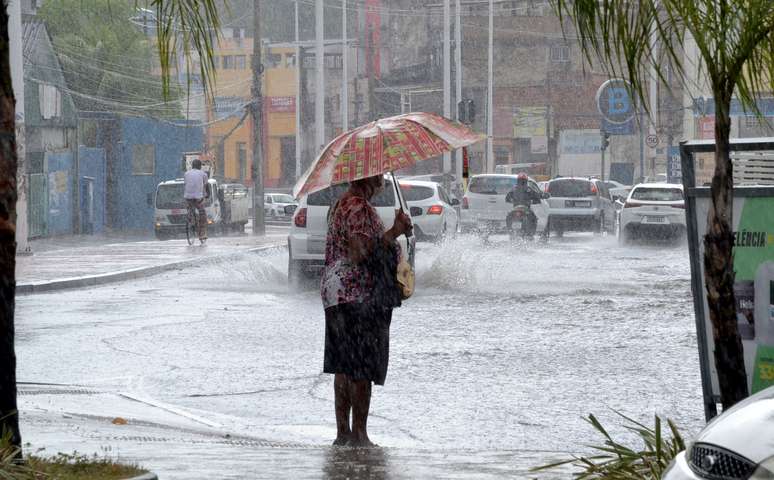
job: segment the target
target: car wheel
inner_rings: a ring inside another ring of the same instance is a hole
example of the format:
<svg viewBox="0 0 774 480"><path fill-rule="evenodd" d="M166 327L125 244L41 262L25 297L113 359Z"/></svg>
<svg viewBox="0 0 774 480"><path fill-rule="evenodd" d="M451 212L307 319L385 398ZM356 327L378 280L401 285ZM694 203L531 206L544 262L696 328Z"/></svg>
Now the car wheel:
<svg viewBox="0 0 774 480"><path fill-rule="evenodd" d="M169 239L170 238L168 234L160 232L156 231L158 232L155 232L155 238L160 241L165 241Z"/></svg>

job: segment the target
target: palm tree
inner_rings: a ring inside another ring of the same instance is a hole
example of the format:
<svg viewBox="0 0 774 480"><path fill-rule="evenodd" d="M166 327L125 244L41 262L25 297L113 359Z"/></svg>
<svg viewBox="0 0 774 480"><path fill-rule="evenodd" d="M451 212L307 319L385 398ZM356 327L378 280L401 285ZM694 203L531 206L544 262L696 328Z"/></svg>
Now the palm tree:
<svg viewBox="0 0 774 480"><path fill-rule="evenodd" d="M0 433L10 432L14 446L22 445L17 412L14 338L16 226L17 172L18 166L15 133L15 100L11 79L9 51L8 2L3 1L0 7ZM171 71L179 52L185 56L188 72L197 64L207 95L211 93L214 79L213 42L220 25L215 0L149 0L149 4L156 12L158 37L158 49L162 71L162 83L165 94L169 92Z"/></svg>
<svg viewBox="0 0 774 480"><path fill-rule="evenodd" d="M730 106L734 94L747 110L760 114L756 104L757 94L774 90L774 2L770 0L585 0L553 0L555 9L562 19L569 18L577 31L583 52L589 62L596 60L602 63L612 76L622 76L630 82L632 92L644 106L651 68L661 80L665 79L670 64L686 87L690 81L684 67L694 59L685 59L681 47L689 35L698 46L700 71L705 74L713 95L716 109L715 128L716 149L715 154L716 165L711 186L711 197L704 256L705 279L715 347L714 354L724 410L745 397L748 393L741 339L738 332L733 288L734 278L732 249L734 242L732 227L733 177L730 155ZM661 54L657 53L656 45L661 45Z"/></svg>

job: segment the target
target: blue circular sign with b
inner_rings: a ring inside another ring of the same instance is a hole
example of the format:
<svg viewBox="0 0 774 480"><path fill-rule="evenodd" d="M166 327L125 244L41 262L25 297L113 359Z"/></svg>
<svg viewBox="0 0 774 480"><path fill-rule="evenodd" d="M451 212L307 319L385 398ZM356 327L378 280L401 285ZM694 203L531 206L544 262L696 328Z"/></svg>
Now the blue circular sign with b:
<svg viewBox="0 0 774 480"><path fill-rule="evenodd" d="M612 79L603 83L599 88L596 95L596 101L598 109L603 118L609 122L615 124L624 124L631 120L635 114L634 104L628 90L628 83L622 79Z"/></svg>

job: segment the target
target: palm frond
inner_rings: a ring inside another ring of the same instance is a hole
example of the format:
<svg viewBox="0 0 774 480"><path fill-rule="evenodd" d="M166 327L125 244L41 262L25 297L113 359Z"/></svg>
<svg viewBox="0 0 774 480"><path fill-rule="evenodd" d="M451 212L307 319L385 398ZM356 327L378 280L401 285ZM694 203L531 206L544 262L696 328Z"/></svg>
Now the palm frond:
<svg viewBox="0 0 774 480"><path fill-rule="evenodd" d="M170 76L174 67L178 68L177 61L178 55L182 52L187 76L187 89L190 94L191 76L197 61L198 70L205 93L209 97L214 90L215 80L214 43L218 41L220 28L220 17L217 10L215 0L151 0L151 6L156 9L158 50L162 74L162 88L165 96L170 93Z"/></svg>

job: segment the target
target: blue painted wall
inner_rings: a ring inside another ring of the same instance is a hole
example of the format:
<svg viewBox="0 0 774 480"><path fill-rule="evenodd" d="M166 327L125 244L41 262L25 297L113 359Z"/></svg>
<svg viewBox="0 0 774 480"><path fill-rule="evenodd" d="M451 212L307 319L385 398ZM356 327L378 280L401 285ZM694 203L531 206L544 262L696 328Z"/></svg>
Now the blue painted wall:
<svg viewBox="0 0 774 480"><path fill-rule="evenodd" d="M114 181L112 186L117 216L113 228L124 230L153 230L153 207L147 200L153 198L157 184L162 181L182 177L182 153L189 151L201 151L203 147L203 131L201 127L184 127L145 118L123 118L121 122L121 141L113 167ZM135 175L132 171L132 159L133 145L153 144L155 148L155 161L153 175Z"/></svg>
<svg viewBox="0 0 774 480"><path fill-rule="evenodd" d="M55 235L72 234L73 230L73 162L73 152L47 152L45 156L47 164L48 212L47 234L51 236Z"/></svg>
<svg viewBox="0 0 774 480"><path fill-rule="evenodd" d="M81 221L83 233L101 233L105 231L106 217L106 180L107 167L105 150L101 148L92 148L80 146L79 151L80 179L78 187L81 194ZM87 180L83 177L88 177L93 178L93 222L91 222L91 232L88 228L87 211L85 207L85 197L83 187Z"/></svg>

